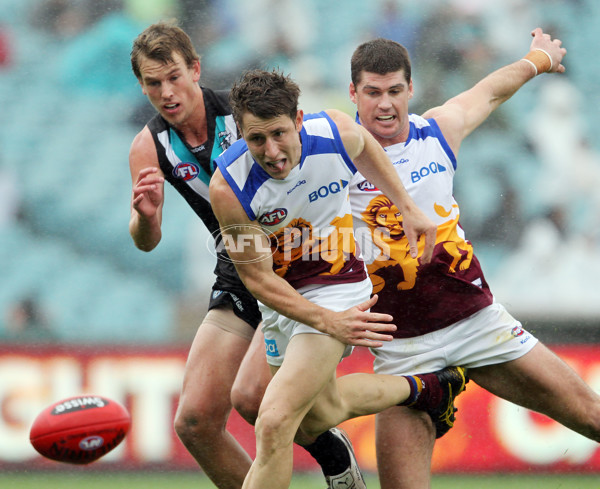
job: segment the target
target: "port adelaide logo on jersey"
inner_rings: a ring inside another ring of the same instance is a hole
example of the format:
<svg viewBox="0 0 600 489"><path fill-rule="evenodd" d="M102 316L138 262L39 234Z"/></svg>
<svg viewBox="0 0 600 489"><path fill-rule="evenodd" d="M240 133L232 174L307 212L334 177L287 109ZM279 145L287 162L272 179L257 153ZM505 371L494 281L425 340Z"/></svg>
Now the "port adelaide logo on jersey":
<svg viewBox="0 0 600 489"><path fill-rule="evenodd" d="M198 165L194 163L190 162L182 162L173 168L172 174L176 178L181 179L185 181L189 181L195 178L199 175L200 170Z"/></svg>
<svg viewBox="0 0 600 489"><path fill-rule="evenodd" d="M276 225L284 221L288 213L287 209L283 208L277 208L277 209L265 213L258 218L259 223L263 225L272 226Z"/></svg>

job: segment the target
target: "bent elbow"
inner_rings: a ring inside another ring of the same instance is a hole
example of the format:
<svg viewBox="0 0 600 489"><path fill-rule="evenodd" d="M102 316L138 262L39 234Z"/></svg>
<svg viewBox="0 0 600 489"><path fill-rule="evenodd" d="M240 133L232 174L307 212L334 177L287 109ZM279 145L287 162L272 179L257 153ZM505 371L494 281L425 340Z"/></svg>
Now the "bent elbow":
<svg viewBox="0 0 600 489"><path fill-rule="evenodd" d="M135 242L136 247L140 250L145 252L149 252L153 250L156 246L156 244L136 243Z"/></svg>
<svg viewBox="0 0 600 489"><path fill-rule="evenodd" d="M160 238L156 240L142 239L138 238L134 233L130 233L132 239L135 246L140 250L145 252L149 252L156 248L156 247L160 241Z"/></svg>

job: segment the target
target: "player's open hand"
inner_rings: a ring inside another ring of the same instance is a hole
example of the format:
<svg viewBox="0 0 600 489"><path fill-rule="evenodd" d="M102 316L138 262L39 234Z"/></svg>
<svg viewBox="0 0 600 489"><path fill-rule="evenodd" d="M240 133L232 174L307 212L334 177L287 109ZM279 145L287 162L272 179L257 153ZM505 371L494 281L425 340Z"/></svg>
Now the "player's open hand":
<svg viewBox="0 0 600 489"><path fill-rule="evenodd" d="M558 39L552 39L549 34L544 33L542 29L538 27L531 32L533 39L529 50L541 49L547 52L552 61L552 65L548 71L549 72L556 72L561 73L565 72L565 68L561 63L564 56L566 55L567 51L562 45L562 41Z"/></svg>
<svg viewBox="0 0 600 489"><path fill-rule="evenodd" d="M343 343L355 346L376 347L382 346L384 341L390 341L394 338L389 334L397 329L395 325L391 324L392 316L385 314L369 312L369 309L378 301L378 296L374 295L372 298L358 305L344 311L336 312L332 312L329 323L324 330Z"/></svg>
<svg viewBox="0 0 600 489"><path fill-rule="evenodd" d="M153 217L156 213L159 206L162 204L164 196L164 177L158 173L158 169L154 167L143 168L139 173L138 177L132 191L132 206L139 214L147 218Z"/></svg>

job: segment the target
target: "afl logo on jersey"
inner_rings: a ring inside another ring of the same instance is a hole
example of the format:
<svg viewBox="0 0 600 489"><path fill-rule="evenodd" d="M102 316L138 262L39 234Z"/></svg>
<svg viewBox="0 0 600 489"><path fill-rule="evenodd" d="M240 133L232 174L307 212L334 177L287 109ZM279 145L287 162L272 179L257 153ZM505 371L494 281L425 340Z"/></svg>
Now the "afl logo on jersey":
<svg viewBox="0 0 600 489"><path fill-rule="evenodd" d="M366 179L358 184L357 183L357 188L361 191L368 192L379 191L379 189L374 185L368 181Z"/></svg>
<svg viewBox="0 0 600 489"><path fill-rule="evenodd" d="M174 177L187 181L191 180L197 177L199 173L199 168L197 164L189 162L181 162L174 168L172 173Z"/></svg>
<svg viewBox="0 0 600 489"><path fill-rule="evenodd" d="M283 208L278 208L274 210L264 214L258 218L259 223L269 226L273 226L278 224L282 222L286 218L288 213L287 209Z"/></svg>

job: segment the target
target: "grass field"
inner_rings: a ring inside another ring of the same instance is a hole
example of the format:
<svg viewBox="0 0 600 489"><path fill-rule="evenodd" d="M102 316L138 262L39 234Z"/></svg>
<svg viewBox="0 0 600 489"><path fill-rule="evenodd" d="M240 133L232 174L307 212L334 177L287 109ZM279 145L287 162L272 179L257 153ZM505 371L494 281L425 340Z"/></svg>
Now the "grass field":
<svg viewBox="0 0 600 489"><path fill-rule="evenodd" d="M78 471L75 472L29 473L0 473L0 489L176 489L214 489L214 485L202 475L191 473L118 473L94 472L86 473ZM432 485L432 489L600 489L600 474L594 476L537 475L447 476L435 476ZM290 489L324 489L324 481L319 474L295 474ZM368 489L380 489L376 476L367 476Z"/></svg>

